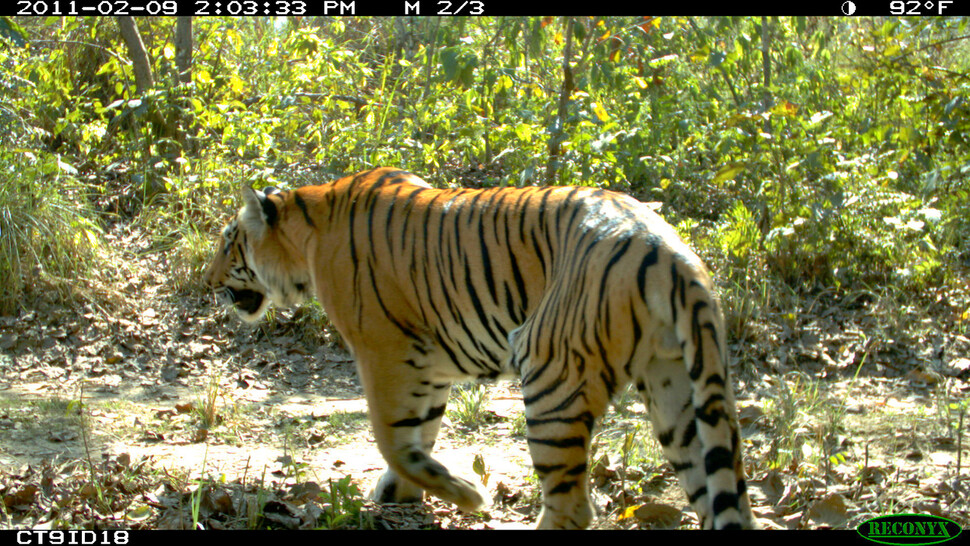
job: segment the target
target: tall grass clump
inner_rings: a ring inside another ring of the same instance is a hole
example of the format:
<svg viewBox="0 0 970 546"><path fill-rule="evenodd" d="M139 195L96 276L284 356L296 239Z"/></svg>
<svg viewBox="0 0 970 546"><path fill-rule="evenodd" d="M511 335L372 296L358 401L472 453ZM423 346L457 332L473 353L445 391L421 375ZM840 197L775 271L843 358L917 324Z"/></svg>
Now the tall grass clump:
<svg viewBox="0 0 970 546"><path fill-rule="evenodd" d="M80 184L65 172L71 169L53 156L41 156L22 151L0 150L0 280L0 314L15 313L27 291L42 290L45 296L67 303L94 265L100 243L100 228L94 223Z"/></svg>
<svg viewBox="0 0 970 546"><path fill-rule="evenodd" d="M193 161L196 170L205 172L205 175L191 173L172 175L164 178L163 191L147 200L132 220L132 229L143 231L147 236L152 251L165 253L169 268L166 281L175 291L183 294L208 292L202 281L205 270L219 241L218 235L223 225L235 210L235 173L228 172L220 162L201 157ZM257 188L267 184L257 184Z"/></svg>

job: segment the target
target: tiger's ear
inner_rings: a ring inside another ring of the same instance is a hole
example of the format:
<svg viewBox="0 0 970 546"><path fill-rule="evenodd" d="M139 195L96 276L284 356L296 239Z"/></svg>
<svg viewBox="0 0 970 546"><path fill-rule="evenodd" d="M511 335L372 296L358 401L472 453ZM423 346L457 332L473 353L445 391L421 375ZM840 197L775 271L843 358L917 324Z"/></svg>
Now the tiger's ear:
<svg viewBox="0 0 970 546"><path fill-rule="evenodd" d="M266 230L275 226L278 218L278 213L275 203L266 196L275 193L275 188L270 188L268 194L254 189L247 185L242 188L243 208L240 214L240 219L247 231L257 237L262 237Z"/></svg>

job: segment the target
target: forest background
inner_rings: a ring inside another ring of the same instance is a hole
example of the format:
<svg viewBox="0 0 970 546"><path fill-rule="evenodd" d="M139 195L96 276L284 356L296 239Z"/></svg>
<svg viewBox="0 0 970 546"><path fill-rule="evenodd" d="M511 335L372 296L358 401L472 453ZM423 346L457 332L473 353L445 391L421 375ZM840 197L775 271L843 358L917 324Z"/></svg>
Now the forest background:
<svg viewBox="0 0 970 546"><path fill-rule="evenodd" d="M716 273L742 383L771 375L792 406L760 409L787 418L786 446L766 439L769 467L802 476L807 465L823 474L848 461L865 471L857 430L854 452L845 446L846 424L814 415L800 423L798 396L816 396L822 378L899 380L925 404L912 428L922 429L957 461L945 466L952 493L966 487L963 452L970 371L970 40L965 19L931 18L701 17L378 17L202 18L2 17L0 21L0 275L0 346L14 354L34 351L21 327L54 309L87 317L124 315L150 284L153 296L169 302L206 300L201 274L242 184L295 187L382 165L406 168L438 186L590 185L617 190L654 203ZM152 282L132 280L139 259L157 264ZM328 329L320 312L297 316L303 327ZM5 382L29 372L23 358L6 366ZM115 356L93 355L109 365L129 357L123 345Z"/></svg>

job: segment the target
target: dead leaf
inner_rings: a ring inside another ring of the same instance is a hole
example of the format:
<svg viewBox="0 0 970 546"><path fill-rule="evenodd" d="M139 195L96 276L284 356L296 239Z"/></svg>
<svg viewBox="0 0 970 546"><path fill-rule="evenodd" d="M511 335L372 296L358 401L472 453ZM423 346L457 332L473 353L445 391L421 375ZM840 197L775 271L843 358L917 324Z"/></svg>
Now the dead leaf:
<svg viewBox="0 0 970 546"><path fill-rule="evenodd" d="M648 502L634 508L633 507L632 514L642 524L648 525L652 528L668 529L676 527L681 522L682 511L669 505L655 502ZM629 513L630 509L626 511Z"/></svg>
<svg viewBox="0 0 970 546"><path fill-rule="evenodd" d="M839 494L830 494L830 495L818 501L810 507L808 514L810 519L819 524L831 527L839 527L845 524L848 519L848 511L843 496Z"/></svg>
<svg viewBox="0 0 970 546"><path fill-rule="evenodd" d="M199 428L193 433L191 442L198 443L202 442L206 440L208 436L208 429L204 428Z"/></svg>
<svg viewBox="0 0 970 546"><path fill-rule="evenodd" d="M302 504L317 497L322 491L321 487L315 482L297 483L291 488L285 499L294 502L297 504Z"/></svg>
<svg viewBox="0 0 970 546"><path fill-rule="evenodd" d="M152 507L142 504L130 510L125 514L125 518L130 521L139 522L147 521L154 513Z"/></svg>
<svg viewBox="0 0 970 546"><path fill-rule="evenodd" d="M97 488L94 484L90 483L85 483L81 488L79 492L79 496L83 499L87 499L92 497L97 494Z"/></svg>
<svg viewBox="0 0 970 546"><path fill-rule="evenodd" d="M756 488L760 490L769 505L776 505L781 498L785 496L787 489L781 475L776 471L771 471L763 478L759 480L751 480L751 484Z"/></svg>
<svg viewBox="0 0 970 546"><path fill-rule="evenodd" d="M763 409L760 407L752 405L744 406L739 408L739 424L743 427L760 421L765 416Z"/></svg>
<svg viewBox="0 0 970 546"><path fill-rule="evenodd" d="M923 383L929 385L933 385L939 382L942 378L939 374L932 372L928 372L921 370L915 369L906 374L906 378L912 382Z"/></svg>
<svg viewBox="0 0 970 546"><path fill-rule="evenodd" d="M273 500L266 503L263 508L263 516L268 520L283 526L289 529L298 529L301 522L296 508L288 503L281 501Z"/></svg>
<svg viewBox="0 0 970 546"><path fill-rule="evenodd" d="M223 488L210 488L207 492L205 499L206 501L206 507L215 512L230 515L235 515L235 510L233 504L231 495Z"/></svg>
<svg viewBox="0 0 970 546"><path fill-rule="evenodd" d="M3 498L4 506L7 508L23 511L28 510L33 503L36 495L39 489L36 485L28 484L12 493L5 494Z"/></svg>
<svg viewBox="0 0 970 546"><path fill-rule="evenodd" d="M307 438L307 442L311 445L315 445L322 442L327 439L328 435L323 431L316 430L312 430L308 432Z"/></svg>
<svg viewBox="0 0 970 546"><path fill-rule="evenodd" d="M154 414L156 419L167 419L176 416L177 414L176 410L172 409L166 409L155 410Z"/></svg>
<svg viewBox="0 0 970 546"><path fill-rule="evenodd" d="M78 437L78 433L74 430L68 429L64 429L66 430L54 431L49 432L48 439L50 441L59 443L73 440Z"/></svg>

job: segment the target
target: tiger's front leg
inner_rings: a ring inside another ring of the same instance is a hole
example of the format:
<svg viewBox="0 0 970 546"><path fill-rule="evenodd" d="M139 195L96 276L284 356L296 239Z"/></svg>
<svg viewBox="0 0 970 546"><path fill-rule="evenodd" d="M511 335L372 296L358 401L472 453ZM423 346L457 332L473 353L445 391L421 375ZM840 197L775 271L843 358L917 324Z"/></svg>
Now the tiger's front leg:
<svg viewBox="0 0 970 546"><path fill-rule="evenodd" d="M451 383L431 384L431 391L426 397L428 403L422 403L425 417L414 427L392 427L404 429L410 428L410 433L406 430L399 430L403 434L416 436L413 440L400 439L396 441L411 444L417 441L423 453L429 457L435 443L451 388ZM384 503L399 503L422 502L425 489L403 478L390 467L381 477L370 496L373 501Z"/></svg>
<svg viewBox="0 0 970 546"><path fill-rule="evenodd" d="M367 398L369 415L375 439L382 456L388 464L388 471L379 481L371 496L376 500L387 502L408 502L421 500L424 492L454 503L463 510L474 511L484 504L484 499L474 483L453 475L446 467L430 456L445 408L450 389L450 383L436 380L432 361L411 356L408 351L390 351L393 340L385 334L384 344L375 347L365 346L364 350L357 353L358 372ZM404 358L390 358L395 354L404 354Z"/></svg>

